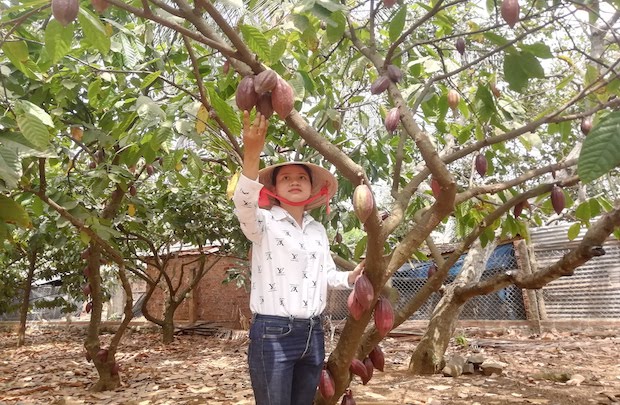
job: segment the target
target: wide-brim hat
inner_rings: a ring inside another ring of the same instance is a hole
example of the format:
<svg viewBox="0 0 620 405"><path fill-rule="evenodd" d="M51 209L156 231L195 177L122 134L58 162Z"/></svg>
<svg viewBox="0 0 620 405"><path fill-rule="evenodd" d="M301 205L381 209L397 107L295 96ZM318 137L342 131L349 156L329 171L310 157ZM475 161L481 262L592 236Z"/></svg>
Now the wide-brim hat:
<svg viewBox="0 0 620 405"><path fill-rule="evenodd" d="M302 165L308 168L310 171L312 182L311 197L318 195L323 187L327 187L327 195L316 199L305 206L305 210L311 210L322 205L327 205L329 201L335 194L338 187L338 183L335 177L331 172L324 168L315 164L301 161L291 161L272 165L259 170L259 182L271 191L275 190L275 186L273 183L273 172L276 168L289 165ZM270 197L270 201L274 204L274 199Z"/></svg>

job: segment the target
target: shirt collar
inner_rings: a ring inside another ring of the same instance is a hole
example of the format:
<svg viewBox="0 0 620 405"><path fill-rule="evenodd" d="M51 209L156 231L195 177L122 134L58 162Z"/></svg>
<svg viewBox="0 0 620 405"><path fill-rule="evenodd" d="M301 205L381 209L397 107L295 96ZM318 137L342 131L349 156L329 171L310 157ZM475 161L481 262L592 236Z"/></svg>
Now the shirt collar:
<svg viewBox="0 0 620 405"><path fill-rule="evenodd" d="M270 209L274 219L277 220L290 219L294 221L293 217L283 208L279 206L275 205ZM303 221L303 225L305 226L315 220L308 212L304 212Z"/></svg>

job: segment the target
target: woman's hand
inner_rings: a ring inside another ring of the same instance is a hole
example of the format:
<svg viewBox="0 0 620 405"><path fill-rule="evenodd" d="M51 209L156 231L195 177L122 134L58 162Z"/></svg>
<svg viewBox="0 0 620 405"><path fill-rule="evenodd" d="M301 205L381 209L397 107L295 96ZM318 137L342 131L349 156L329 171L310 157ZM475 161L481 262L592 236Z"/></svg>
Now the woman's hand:
<svg viewBox="0 0 620 405"><path fill-rule="evenodd" d="M244 153L243 174L250 179L256 179L258 174L260 155L263 149L265 142L265 138L267 130L267 121L265 117L259 113L257 113L253 122L250 121L250 116L248 111L243 111L243 135Z"/></svg>
<svg viewBox="0 0 620 405"><path fill-rule="evenodd" d="M353 286L357 278L362 272L365 268L365 259L363 259L355 268L353 271L349 272L348 278L348 282L350 286Z"/></svg>

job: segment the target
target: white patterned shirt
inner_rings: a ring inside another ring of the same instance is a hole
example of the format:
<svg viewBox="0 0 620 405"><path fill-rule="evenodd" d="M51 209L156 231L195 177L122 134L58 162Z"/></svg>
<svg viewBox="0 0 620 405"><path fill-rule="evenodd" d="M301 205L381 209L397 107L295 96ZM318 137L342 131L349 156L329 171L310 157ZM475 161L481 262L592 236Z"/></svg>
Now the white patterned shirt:
<svg viewBox="0 0 620 405"><path fill-rule="evenodd" d="M235 213L240 222L242 231L252 243L250 308L253 313L265 315L288 316L307 318L321 314L326 306L327 286L348 288L348 272L338 271L331 256L326 230L322 224L315 221L306 211L301 228L288 212L279 206L274 206L269 210L258 207L259 192L264 185L241 174L233 198Z"/></svg>

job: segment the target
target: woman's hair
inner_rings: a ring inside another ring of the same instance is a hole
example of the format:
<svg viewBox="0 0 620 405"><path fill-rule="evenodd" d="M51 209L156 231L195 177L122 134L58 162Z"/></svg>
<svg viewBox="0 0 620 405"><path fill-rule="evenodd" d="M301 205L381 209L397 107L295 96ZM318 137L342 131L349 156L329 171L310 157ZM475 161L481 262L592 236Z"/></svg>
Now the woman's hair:
<svg viewBox="0 0 620 405"><path fill-rule="evenodd" d="M276 181L277 175L281 169L288 165L282 165L284 166L279 166L274 168L272 172L272 183L275 187ZM310 182L311 186L312 184L312 175L311 171L309 167L303 164L293 164L291 165L297 166L303 168L308 175Z"/></svg>

